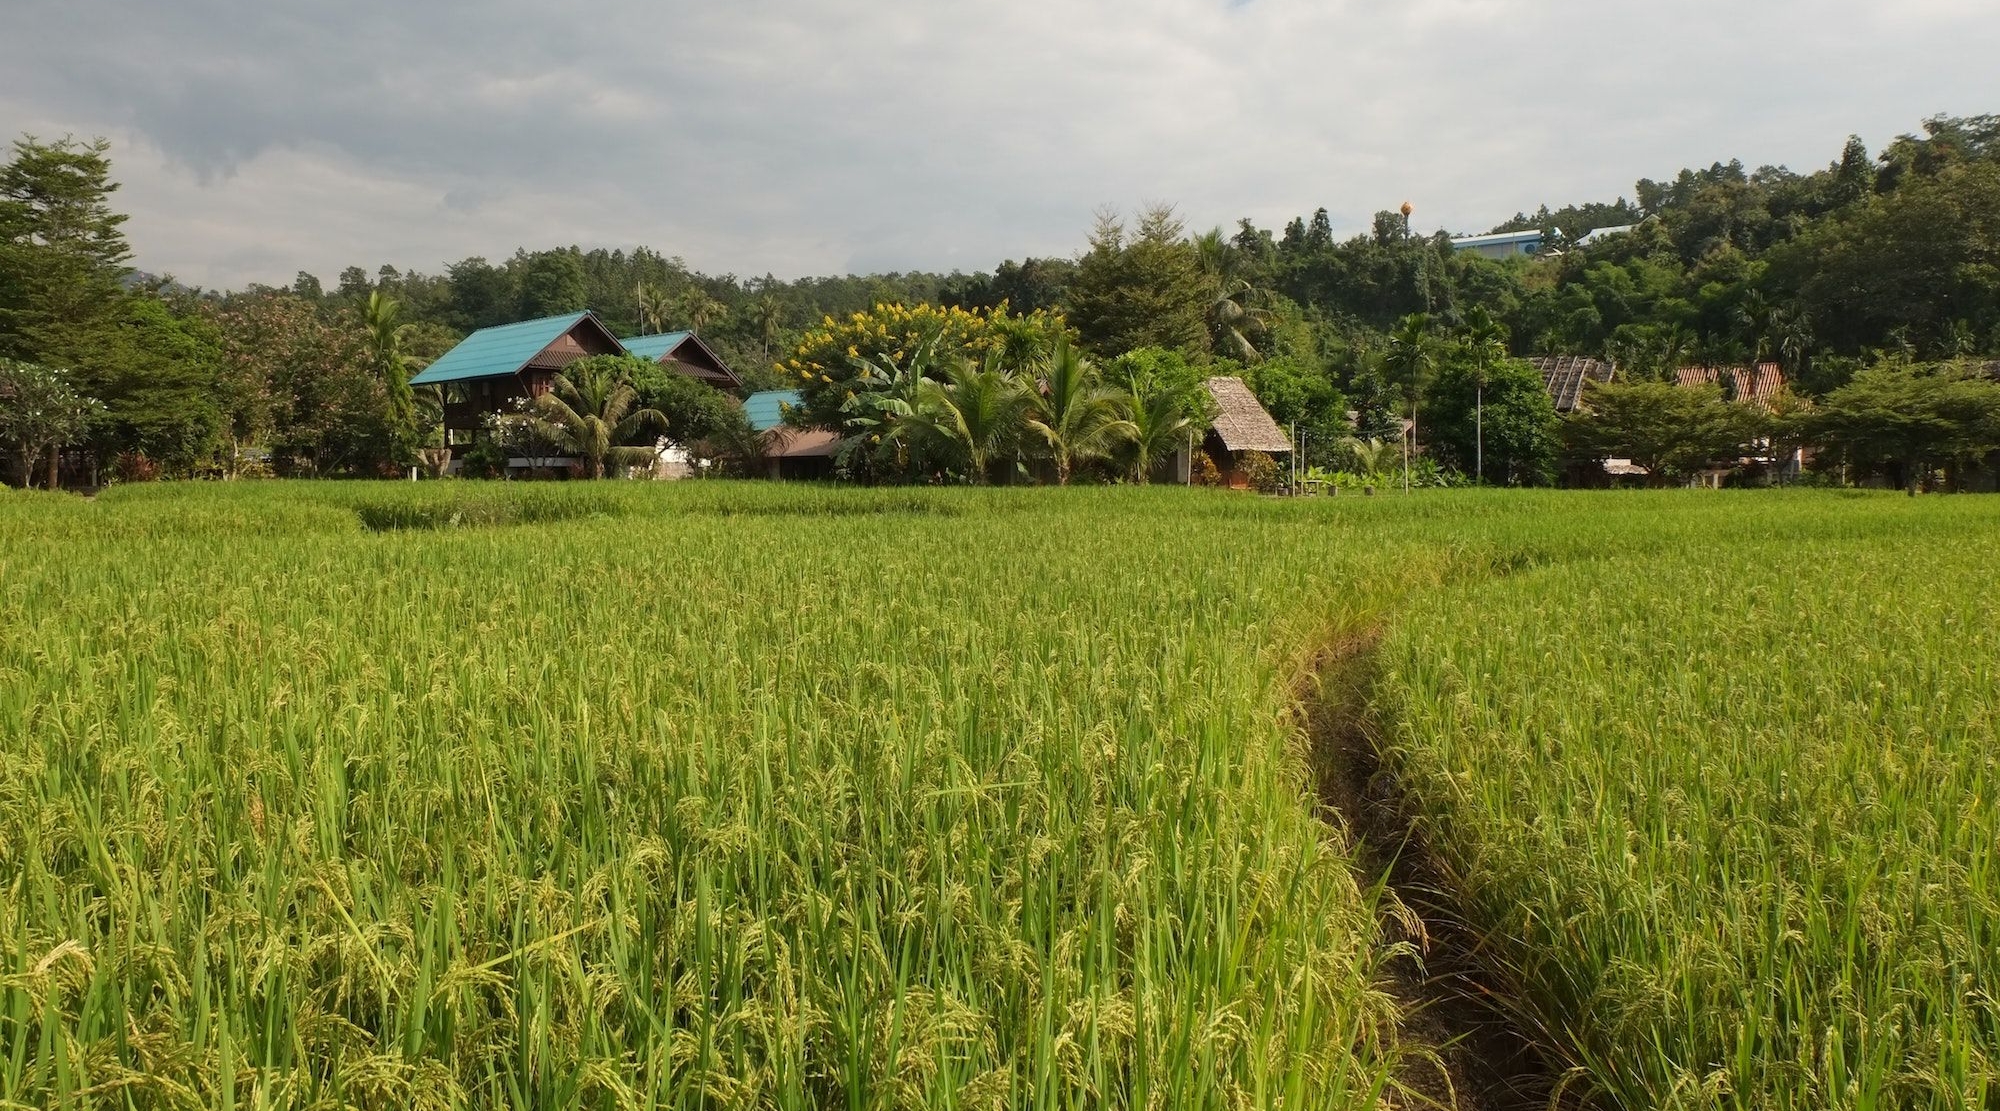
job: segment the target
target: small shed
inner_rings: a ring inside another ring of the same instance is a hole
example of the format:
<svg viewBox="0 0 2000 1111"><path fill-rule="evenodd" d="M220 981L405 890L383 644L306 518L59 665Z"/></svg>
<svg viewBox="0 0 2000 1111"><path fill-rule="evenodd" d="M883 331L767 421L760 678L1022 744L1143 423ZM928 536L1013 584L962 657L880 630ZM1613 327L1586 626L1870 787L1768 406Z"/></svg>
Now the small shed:
<svg viewBox="0 0 2000 1111"><path fill-rule="evenodd" d="M1270 455L1288 454L1293 450L1291 441L1260 403L1247 385L1238 377L1217 377L1206 380L1205 386L1215 403L1216 413L1202 445L1221 473L1225 485L1240 489L1249 487L1249 479L1242 466L1243 458L1252 452Z"/></svg>

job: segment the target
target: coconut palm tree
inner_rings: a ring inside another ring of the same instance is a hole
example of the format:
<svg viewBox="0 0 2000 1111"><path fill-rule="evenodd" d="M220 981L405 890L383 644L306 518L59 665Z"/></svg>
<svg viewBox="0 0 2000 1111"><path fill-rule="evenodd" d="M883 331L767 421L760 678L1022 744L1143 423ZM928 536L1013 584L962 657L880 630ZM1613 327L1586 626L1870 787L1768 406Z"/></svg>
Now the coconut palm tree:
<svg viewBox="0 0 2000 1111"><path fill-rule="evenodd" d="M1205 310L1206 324L1215 353L1251 364L1263 357L1256 343L1269 329L1274 315L1260 305L1268 300L1268 294L1239 275L1239 255L1217 227L1195 237L1192 242L1201 269L1212 284L1212 296Z"/></svg>
<svg viewBox="0 0 2000 1111"><path fill-rule="evenodd" d="M1803 309L1783 310L1774 310L1773 319L1778 336L1778 352L1788 376L1796 381L1806 373L1815 341L1810 315Z"/></svg>
<svg viewBox="0 0 2000 1111"><path fill-rule="evenodd" d="M535 415L565 449L575 452L584 464L586 478L603 478L607 462L616 466L648 464L657 459L657 449L626 445L645 432L663 433L668 425L664 414L653 408L637 409L638 393L626 380L585 360L574 364L554 377L552 389L534 400Z"/></svg>
<svg viewBox="0 0 2000 1111"><path fill-rule="evenodd" d="M1351 437L1342 441L1341 445L1351 458L1357 470L1363 477L1371 482L1385 470L1392 449L1380 438L1359 439Z"/></svg>
<svg viewBox="0 0 2000 1111"><path fill-rule="evenodd" d="M1143 484L1150 480L1151 471L1158 462L1189 446L1198 424L1198 400L1186 391L1173 389L1150 374L1141 374L1133 379L1120 401L1125 412L1126 443L1123 451L1132 481Z"/></svg>
<svg viewBox="0 0 2000 1111"><path fill-rule="evenodd" d="M642 281L635 287L635 299L640 335L660 334L666 330L666 322L672 311L672 305L666 294Z"/></svg>
<svg viewBox="0 0 2000 1111"><path fill-rule="evenodd" d="M698 333L712 323L718 322L728 315L728 305L709 295L707 291L697 286L690 286L675 300L676 313L689 330Z"/></svg>
<svg viewBox="0 0 2000 1111"><path fill-rule="evenodd" d="M765 359L769 359L771 350L781 337L786 313L784 302L775 295L767 293L755 299L752 310Z"/></svg>
<svg viewBox="0 0 2000 1111"><path fill-rule="evenodd" d="M718 476L746 478L758 476L764 464L765 454L771 445L790 433L782 428L760 432L750 424L739 405L732 404L719 414L703 436L690 447L694 454L708 461Z"/></svg>
<svg viewBox="0 0 2000 1111"><path fill-rule="evenodd" d="M1106 457L1118 442L1129 437L1131 425L1119 417L1116 393L1104 387L1098 369L1065 334L1059 337L1053 350L1039 362L1035 390L1031 393L1027 428L1040 438L1056 470L1058 485L1066 486L1077 463Z"/></svg>
<svg viewBox="0 0 2000 1111"><path fill-rule="evenodd" d="M852 357L849 361L859 373L849 384L849 394L841 406L843 439L835 459L839 470L851 474L883 463L882 452L895 452L894 465L899 471L908 465L908 451L918 446L901 426L916 414L917 388L931 369L940 337L934 335L920 343L901 364L890 355Z"/></svg>
<svg viewBox="0 0 2000 1111"><path fill-rule="evenodd" d="M916 383L914 412L897 427L898 434L920 434L952 447L966 458L970 481L975 485L986 484L991 459L1013 448L1021 438L1032 399L1015 376L1005 370L1000 352L994 351L977 367L968 360L958 360L945 369L945 382L920 377Z"/></svg>
<svg viewBox="0 0 2000 1111"><path fill-rule="evenodd" d="M1208 306L1207 319L1211 338L1219 353L1251 364L1262 360L1262 354L1256 343L1270 329L1273 313L1257 304L1265 295L1244 279L1231 278L1222 285Z"/></svg>
<svg viewBox="0 0 2000 1111"><path fill-rule="evenodd" d="M1428 314L1416 313L1404 317L1390 335L1383 363L1390 381L1397 386L1406 404L1410 426L1408 434L1404 437L1405 489L1409 486L1409 449L1417 437L1418 406L1422 393L1436 367L1436 355L1431 333L1431 319Z"/></svg>

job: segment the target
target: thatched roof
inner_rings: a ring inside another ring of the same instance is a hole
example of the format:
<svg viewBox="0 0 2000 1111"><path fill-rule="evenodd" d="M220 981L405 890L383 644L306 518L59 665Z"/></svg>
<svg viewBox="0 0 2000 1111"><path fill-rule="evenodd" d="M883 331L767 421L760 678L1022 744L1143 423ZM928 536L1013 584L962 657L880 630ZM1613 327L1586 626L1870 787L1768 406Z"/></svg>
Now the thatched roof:
<svg viewBox="0 0 2000 1111"><path fill-rule="evenodd" d="M1734 400L1766 407L1786 384L1780 364L1773 362L1762 362L1753 367L1737 366L1719 368L1696 366L1678 368L1675 379L1683 387L1694 387L1724 385L1726 393Z"/></svg>
<svg viewBox="0 0 2000 1111"><path fill-rule="evenodd" d="M1211 426L1227 451L1291 452L1291 442L1241 379L1234 377L1215 377L1207 380L1205 386L1216 402L1217 412Z"/></svg>
<svg viewBox="0 0 2000 1111"><path fill-rule="evenodd" d="M1541 373L1555 409L1561 413L1574 412L1581 403L1586 382L1610 382L1616 373L1614 365L1598 359L1580 356L1540 356L1528 360Z"/></svg>

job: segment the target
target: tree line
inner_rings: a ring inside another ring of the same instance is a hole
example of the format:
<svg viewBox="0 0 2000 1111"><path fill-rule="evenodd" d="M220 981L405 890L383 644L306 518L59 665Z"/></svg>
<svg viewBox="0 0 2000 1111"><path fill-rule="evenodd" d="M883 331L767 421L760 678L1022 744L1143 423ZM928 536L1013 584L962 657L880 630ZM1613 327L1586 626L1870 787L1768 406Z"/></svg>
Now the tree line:
<svg viewBox="0 0 2000 1111"><path fill-rule="evenodd" d="M1349 437L1398 441L1411 421L1420 457L1439 470L1494 483L1548 483L1592 456L1650 457L1665 476L1810 440L1827 464L1900 482L1955 481L1989 451L1983 367L2000 356L2000 117L1936 118L1872 154L1855 138L1824 168L1806 173L1727 162L1636 185L1635 196L1519 215L1498 229L1539 228L1553 249L1542 257L1493 261L1454 251L1446 233L1418 234L1408 213L1383 210L1362 234L1338 238L1324 209L1269 230L1249 222L1192 235L1167 207L1103 213L1075 257L1005 261L989 272L884 274L787 280L706 275L654 250L521 250L500 262L468 257L434 274L350 266L329 283L302 272L287 285L207 291L131 271L106 143L20 139L0 183L0 430L12 482L62 462L110 476L392 473L439 448L427 398L404 386L410 373L478 327L590 308L622 335L696 328L754 389L801 384L789 363L812 350L826 323L896 305L1061 321L1080 353L1098 366L1171 365L1179 375L1239 374L1280 423L1301 428L1311 465L1355 467ZM1791 387L1778 409L1737 405L1726 422L1705 411L1660 424L1690 397L1645 392L1689 366L1711 368L1775 361ZM1622 383L1591 406L1593 418L1557 420L1523 357L1556 353L1597 356L1618 365ZM1579 245L1584 233L1610 224L1632 229ZM1918 406L1931 415L1918 421L1889 405ZM822 427L847 427L813 403Z"/></svg>

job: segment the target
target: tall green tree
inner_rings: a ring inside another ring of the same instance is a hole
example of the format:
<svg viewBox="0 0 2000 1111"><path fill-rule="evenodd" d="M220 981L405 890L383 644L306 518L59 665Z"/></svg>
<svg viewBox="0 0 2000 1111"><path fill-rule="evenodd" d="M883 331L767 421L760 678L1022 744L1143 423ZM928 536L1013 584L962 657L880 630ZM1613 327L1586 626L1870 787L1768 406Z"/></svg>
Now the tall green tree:
<svg viewBox="0 0 2000 1111"><path fill-rule="evenodd" d="M1962 365L1930 366L1891 362L1861 371L1849 383L1834 390L1801 419L1807 438L1818 445L1826 460L1846 464L1862 474L1881 474L1899 487L1914 489L1934 470L1945 469L1949 484L1966 464L2000 448L2000 385L1976 368Z"/></svg>
<svg viewBox="0 0 2000 1111"><path fill-rule="evenodd" d="M1480 482L1485 480L1484 455L1484 394L1494 366L1507 355L1507 329L1483 306L1475 306L1467 315L1463 344L1475 390L1474 425L1474 475Z"/></svg>
<svg viewBox="0 0 2000 1111"><path fill-rule="evenodd" d="M1960 320L1974 336L1985 337L2000 324L2000 160L1951 165L1934 176L1914 176L1890 194L1879 195L1808 228L1805 233L1772 254L1772 284L1796 290L1824 341L1845 352L1883 344L1893 331L1901 327L1926 354L1949 356L1945 339Z"/></svg>
<svg viewBox="0 0 2000 1111"><path fill-rule="evenodd" d="M1390 335L1382 363L1385 379L1400 395L1410 426L1405 453L1406 486L1408 482L1408 456L1418 439L1418 410L1420 402L1438 363L1431 317L1424 313L1413 313L1405 316Z"/></svg>
<svg viewBox="0 0 2000 1111"><path fill-rule="evenodd" d="M733 417L740 420L741 407L734 399L706 383L676 371L659 362L640 357L600 357L615 362L602 363L614 377L621 377L632 385L636 393L636 407L660 412L664 423L661 430L669 439L684 446L719 435L731 425Z"/></svg>
<svg viewBox="0 0 2000 1111"><path fill-rule="evenodd" d="M1562 448L1561 425L1539 371L1527 362L1503 358L1492 360L1483 368L1470 356L1444 360L1427 395L1428 447L1443 465L1478 476L1483 483L1507 486L1538 486L1553 483Z"/></svg>
<svg viewBox="0 0 2000 1111"><path fill-rule="evenodd" d="M329 314L290 292L238 294L208 308L220 345L219 383L223 383L222 430L224 465L233 472L246 446L263 445L279 473L311 476L350 473L372 474L387 452L383 417L387 409L381 379L375 371L367 330L353 310L341 308Z"/></svg>
<svg viewBox="0 0 2000 1111"><path fill-rule="evenodd" d="M48 144L25 136L13 143L13 157L0 172L0 354L73 368L87 358L113 322L126 296L122 284L131 255L122 228L128 217L111 209L109 199L119 186L110 179L109 142L103 139L86 142L68 138Z"/></svg>
<svg viewBox="0 0 2000 1111"><path fill-rule="evenodd" d="M520 258L520 319L534 319L578 312L587 307L586 275L581 257L573 248L540 252Z"/></svg>
<svg viewBox="0 0 2000 1111"><path fill-rule="evenodd" d="M1717 387L1688 388L1670 382L1593 383L1585 393L1586 408L1566 419L1564 427L1567 449L1574 458L1599 462L1611 458L1628 458L1648 471L1651 484L1660 485L1685 480L1700 470L1719 463L1734 464L1760 430L1758 415L1751 407L1726 401Z"/></svg>
<svg viewBox="0 0 2000 1111"><path fill-rule="evenodd" d="M763 357L768 363L773 349L782 341L787 313L785 302L777 296L769 293L759 296L751 307L751 315L755 323Z"/></svg>
<svg viewBox="0 0 2000 1111"><path fill-rule="evenodd" d="M173 304L149 292L122 298L118 312L90 357L79 361L74 370L79 384L106 407L92 439L101 458L125 452L141 453L160 464L168 475L183 476L207 469L221 453L226 441L227 399L222 390L220 336L200 311L180 298Z"/></svg>
<svg viewBox="0 0 2000 1111"><path fill-rule="evenodd" d="M1170 206L1156 205L1142 211L1136 229L1130 231L1114 212L1101 213L1070 288L1070 317L1089 350L1110 358L1148 345L1200 353L1208 348L1207 314L1216 294L1216 284L1202 269L1197 249L1185 238L1184 227Z"/></svg>
<svg viewBox="0 0 2000 1111"><path fill-rule="evenodd" d="M482 257L470 257L447 267L448 296L445 300L448 323L462 333L519 319L523 300L518 274L512 269L494 266Z"/></svg>
<svg viewBox="0 0 2000 1111"><path fill-rule="evenodd" d="M408 326L400 322L402 304L376 289L370 293L362 316L375 371L381 378L386 402L385 419L390 461L399 467L410 466L424 438L417 425L417 405L409 381L407 359L403 351L403 337Z"/></svg>
<svg viewBox="0 0 2000 1111"><path fill-rule="evenodd" d="M674 314L680 324L690 331L699 333L726 318L729 312L729 306L698 285L691 285L680 292L674 299Z"/></svg>
<svg viewBox="0 0 2000 1111"><path fill-rule="evenodd" d="M664 333L667 329L667 323L672 314L671 302L665 292L643 281L635 287L634 294L639 334L643 336Z"/></svg>

